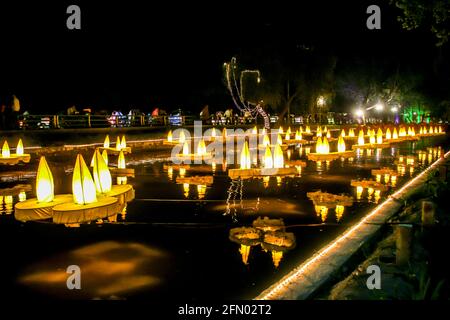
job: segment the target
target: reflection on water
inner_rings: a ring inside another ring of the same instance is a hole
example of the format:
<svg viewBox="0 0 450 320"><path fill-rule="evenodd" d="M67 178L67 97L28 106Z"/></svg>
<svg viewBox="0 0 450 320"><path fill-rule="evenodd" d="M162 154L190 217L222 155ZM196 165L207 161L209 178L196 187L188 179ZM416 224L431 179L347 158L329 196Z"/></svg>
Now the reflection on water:
<svg viewBox="0 0 450 320"><path fill-rule="evenodd" d="M164 267L167 263L167 254L157 249L137 243L127 243L112 241L106 241L81 247L51 258L43 260L30 266L19 278L19 282L40 291L67 298L100 298L104 299L117 298L125 294L152 286L160 285L164 276ZM80 266L82 274L82 290L67 290L66 283L69 275L65 272L68 264Z"/></svg>

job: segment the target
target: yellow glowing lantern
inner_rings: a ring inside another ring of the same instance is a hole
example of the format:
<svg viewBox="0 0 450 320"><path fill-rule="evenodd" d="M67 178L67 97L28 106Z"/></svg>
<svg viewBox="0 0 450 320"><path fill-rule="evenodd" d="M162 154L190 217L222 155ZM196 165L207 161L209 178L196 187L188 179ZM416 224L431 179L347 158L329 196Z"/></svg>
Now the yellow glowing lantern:
<svg viewBox="0 0 450 320"><path fill-rule="evenodd" d="M73 172L72 187L74 202L81 205L97 202L96 191L96 187L90 172L81 154L78 154Z"/></svg>
<svg viewBox="0 0 450 320"><path fill-rule="evenodd" d="M376 203L378 203L381 197L380 195L381 191L379 190L375 190L374 197L375 204Z"/></svg>
<svg viewBox="0 0 450 320"><path fill-rule="evenodd" d="M321 137L318 137L317 141L316 142L316 153L320 154L324 153L321 151L323 150L322 147L322 141Z"/></svg>
<svg viewBox="0 0 450 320"><path fill-rule="evenodd" d="M342 205L336 205L335 211L336 215L336 219L338 223L341 219L344 213L345 207Z"/></svg>
<svg viewBox="0 0 450 320"><path fill-rule="evenodd" d="M398 139L398 135L397 130L395 127L393 130L392 138L394 139Z"/></svg>
<svg viewBox="0 0 450 320"><path fill-rule="evenodd" d="M341 134L342 137L345 137L346 133L345 134L345 129L342 129Z"/></svg>
<svg viewBox="0 0 450 320"><path fill-rule="evenodd" d="M184 177L186 174L186 168L182 167L180 167L179 170L179 174L181 178L185 178Z"/></svg>
<svg viewBox="0 0 450 320"><path fill-rule="evenodd" d="M375 136L373 132L374 131L370 131L369 142L371 144L375 144L376 140Z"/></svg>
<svg viewBox="0 0 450 320"><path fill-rule="evenodd" d="M205 155L206 153L206 146L204 141L203 138L199 141L197 148L197 154L200 155Z"/></svg>
<svg viewBox="0 0 450 320"><path fill-rule="evenodd" d="M18 156L22 156L24 153L24 149L23 144L21 139L19 139L16 149L16 155Z"/></svg>
<svg viewBox="0 0 450 320"><path fill-rule="evenodd" d="M326 137L329 139L330 137L331 139L331 135L330 131L327 131Z"/></svg>
<svg viewBox="0 0 450 320"><path fill-rule="evenodd" d="M173 137L172 130L170 130L167 135L167 141L169 142L173 142Z"/></svg>
<svg viewBox="0 0 450 320"><path fill-rule="evenodd" d="M266 148L264 158L264 167L267 168L273 168L273 160L272 153L270 147L271 146L266 146Z"/></svg>
<svg viewBox="0 0 450 320"><path fill-rule="evenodd" d="M358 145L364 145L365 143L364 138L364 134L363 130L360 130L358 136Z"/></svg>
<svg viewBox="0 0 450 320"><path fill-rule="evenodd" d="M251 167L251 160L250 153L247 140L246 142L245 140L241 153L240 158L240 168L243 169L250 169Z"/></svg>
<svg viewBox="0 0 450 320"><path fill-rule="evenodd" d="M269 146L270 144L270 140L268 135L266 133L263 137L263 146Z"/></svg>
<svg viewBox="0 0 450 320"><path fill-rule="evenodd" d="M101 154L106 164L107 166L108 164L108 155L106 150L103 150L102 154Z"/></svg>
<svg viewBox="0 0 450 320"><path fill-rule="evenodd" d="M390 176L389 174L385 174L384 177L384 183L388 184L387 183L389 182Z"/></svg>
<svg viewBox="0 0 450 320"><path fill-rule="evenodd" d="M126 185L127 183L127 177L125 176L118 176L116 182L117 180L117 185Z"/></svg>
<svg viewBox="0 0 450 320"><path fill-rule="evenodd" d="M100 153L98 149L97 149L94 154L93 176L97 192L100 193L106 193L111 191L112 185L112 178L107 165L103 157Z"/></svg>
<svg viewBox="0 0 450 320"><path fill-rule="evenodd" d="M345 142L343 137L341 136L339 136L338 143L338 152L345 152Z"/></svg>
<svg viewBox="0 0 450 320"><path fill-rule="evenodd" d="M439 126L438 128L438 132L441 133L443 132L442 127L443 126Z"/></svg>
<svg viewBox="0 0 450 320"><path fill-rule="evenodd" d="M318 127L317 128L316 136L318 137L322 137L322 131L320 126Z"/></svg>
<svg viewBox="0 0 450 320"><path fill-rule="evenodd" d="M388 127L386 130L386 139L389 140L392 138L390 129Z"/></svg>
<svg viewBox="0 0 450 320"><path fill-rule="evenodd" d="M253 126L252 134L256 135L258 133L257 126L255 126L254 128Z"/></svg>
<svg viewBox="0 0 450 320"><path fill-rule="evenodd" d="M52 202L54 198L54 186L53 177L49 167L44 156L41 156L37 172L36 179L36 194L38 202L46 202L44 203Z"/></svg>
<svg viewBox="0 0 450 320"><path fill-rule="evenodd" d="M295 140L300 141L298 140L302 140L302 135L301 131L297 130L295 136Z"/></svg>
<svg viewBox="0 0 450 320"><path fill-rule="evenodd" d="M240 253L242 258L242 262L246 265L248 264L248 260L251 248L252 247L247 245L241 244L241 246L239 250L239 254Z"/></svg>
<svg viewBox="0 0 450 320"><path fill-rule="evenodd" d="M279 145L282 145L282 139L280 134L278 134L277 137L277 143L275 144Z"/></svg>
<svg viewBox="0 0 450 320"><path fill-rule="evenodd" d="M290 135L292 132L290 127L289 126L286 132L286 133Z"/></svg>
<svg viewBox="0 0 450 320"><path fill-rule="evenodd" d="M284 132L283 128L281 125L278 130L279 135L280 134L283 134Z"/></svg>
<svg viewBox="0 0 450 320"><path fill-rule="evenodd" d="M126 147L126 142L125 135L123 135L121 141L120 145L121 149L125 149Z"/></svg>
<svg viewBox="0 0 450 320"><path fill-rule="evenodd" d="M214 128L212 128L211 135L212 138L215 138L217 136L216 129Z"/></svg>
<svg viewBox="0 0 450 320"><path fill-rule="evenodd" d="M104 148L109 148L110 146L110 140L109 135L106 135L103 145Z"/></svg>
<svg viewBox="0 0 450 320"><path fill-rule="evenodd" d="M5 139L2 149L2 157L5 158L9 158L10 156L10 151L9 146L7 141Z"/></svg>
<svg viewBox="0 0 450 320"><path fill-rule="evenodd" d="M322 153L325 154L329 154L329 143L327 137L324 137L322 143Z"/></svg>
<svg viewBox="0 0 450 320"><path fill-rule="evenodd" d="M285 135L285 140L289 141L290 139L290 135L287 131Z"/></svg>
<svg viewBox="0 0 450 320"><path fill-rule="evenodd" d="M354 137L355 135L354 130L355 129L351 128L349 130L348 136L350 137Z"/></svg>
<svg viewBox="0 0 450 320"><path fill-rule="evenodd" d="M423 127L420 127L419 134L423 134Z"/></svg>
<svg viewBox="0 0 450 320"><path fill-rule="evenodd" d="M399 137L404 137L406 136L406 132L405 127L401 127L399 131Z"/></svg>
<svg viewBox="0 0 450 320"><path fill-rule="evenodd" d="M310 134L311 132L310 126L306 126L305 131L306 133Z"/></svg>
<svg viewBox="0 0 450 320"><path fill-rule="evenodd" d="M184 130L181 130L179 136L179 143L184 143L186 139L185 136Z"/></svg>
<svg viewBox="0 0 450 320"><path fill-rule="evenodd" d="M275 147L274 154L274 159L273 164L274 168L283 168L284 166L284 159L283 152L280 145L276 145Z"/></svg>
<svg viewBox="0 0 450 320"><path fill-rule="evenodd" d="M121 144L120 137L117 137L116 144L116 150L119 151L121 150Z"/></svg>
<svg viewBox="0 0 450 320"><path fill-rule="evenodd" d="M125 157L123 151L120 151L119 154L118 158L118 162L117 167L120 169L125 169L126 167Z"/></svg>
<svg viewBox="0 0 450 320"><path fill-rule="evenodd" d="M383 134L381 128L379 128L377 132L377 144L382 144L383 142Z"/></svg>
<svg viewBox="0 0 450 320"><path fill-rule="evenodd" d="M376 176L376 182L380 183L381 181L381 176L382 175L378 174Z"/></svg>

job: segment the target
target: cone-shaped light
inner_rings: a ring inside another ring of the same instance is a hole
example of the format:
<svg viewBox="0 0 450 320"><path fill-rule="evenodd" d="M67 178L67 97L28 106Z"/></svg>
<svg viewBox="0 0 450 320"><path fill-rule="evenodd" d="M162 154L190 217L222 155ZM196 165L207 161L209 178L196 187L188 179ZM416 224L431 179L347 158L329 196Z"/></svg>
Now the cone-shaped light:
<svg viewBox="0 0 450 320"><path fill-rule="evenodd" d="M266 146L266 148L264 158L264 167L267 168L273 168L273 158L272 153L270 147L271 146Z"/></svg>
<svg viewBox="0 0 450 320"><path fill-rule="evenodd" d="M273 164L274 168L284 168L284 159L283 152L280 145L277 144L275 147L274 154L274 159Z"/></svg>
<svg viewBox="0 0 450 320"><path fill-rule="evenodd" d="M110 142L109 135L106 135L103 146L105 148L109 148L110 146Z"/></svg>
<svg viewBox="0 0 450 320"><path fill-rule="evenodd" d="M21 139L19 139L16 149L16 155L21 156L24 154L24 149L23 144Z"/></svg>
<svg viewBox="0 0 450 320"><path fill-rule="evenodd" d="M37 172L36 179L36 194L38 202L52 202L54 198L54 186L53 177L49 167L44 156L41 156Z"/></svg>
<svg viewBox="0 0 450 320"><path fill-rule="evenodd" d="M364 138L364 134L363 130L360 130L358 136L358 145L364 145L365 143Z"/></svg>
<svg viewBox="0 0 450 320"><path fill-rule="evenodd" d="M377 135L377 144L382 144L383 142L383 134L381 128L378 128Z"/></svg>
<svg viewBox="0 0 450 320"><path fill-rule="evenodd" d="M112 185L112 178L107 165L103 157L98 149L95 151L94 158L93 175L96 188L97 192L103 194L111 191Z"/></svg>
<svg viewBox="0 0 450 320"><path fill-rule="evenodd" d="M346 150L346 146L344 140L342 136L339 136L338 143L338 152L345 152Z"/></svg>
<svg viewBox="0 0 450 320"><path fill-rule="evenodd" d="M120 137L117 137L116 144L116 150L119 151L121 150L121 144Z"/></svg>
<svg viewBox="0 0 450 320"><path fill-rule="evenodd" d="M10 156L10 151L9 146L7 141L5 139L2 149L2 157L7 158L11 157Z"/></svg>
<svg viewBox="0 0 450 320"><path fill-rule="evenodd" d="M250 153L247 141L245 141L240 155L240 168L243 169L250 169L251 167L251 160Z"/></svg>
<svg viewBox="0 0 450 320"><path fill-rule="evenodd" d="M103 150L102 154L101 154L104 159L104 160L106 164L107 166L109 162L108 160L108 157L107 150Z"/></svg>
<svg viewBox="0 0 450 320"><path fill-rule="evenodd" d="M168 133L167 137L167 141L170 142L174 141L173 140L172 130L171 129Z"/></svg>
<svg viewBox="0 0 450 320"><path fill-rule="evenodd" d="M126 140L125 135L123 135L121 140L120 147L121 145L121 149L125 149L126 147Z"/></svg>
<svg viewBox="0 0 450 320"><path fill-rule="evenodd" d="M118 158L118 165L117 165L119 169L125 169L126 167L125 157L123 151L120 151Z"/></svg>
<svg viewBox="0 0 450 320"><path fill-rule="evenodd" d="M81 205L92 203L97 201L95 184L87 166L82 156L78 154L73 172L72 187L74 202Z"/></svg>
<svg viewBox="0 0 450 320"><path fill-rule="evenodd" d="M386 132L385 138L388 140L390 140L392 137L391 132L389 128L388 129L387 127Z"/></svg>

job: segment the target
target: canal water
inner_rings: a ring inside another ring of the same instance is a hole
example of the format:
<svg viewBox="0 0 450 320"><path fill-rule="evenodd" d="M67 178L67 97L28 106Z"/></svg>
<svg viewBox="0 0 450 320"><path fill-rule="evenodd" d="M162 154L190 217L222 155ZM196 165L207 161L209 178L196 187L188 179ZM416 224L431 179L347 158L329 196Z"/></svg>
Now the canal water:
<svg viewBox="0 0 450 320"><path fill-rule="evenodd" d="M306 161L306 167L299 169L296 176L232 181L220 163L214 167L204 165L181 169L171 163L165 154L134 153L127 156L128 168L135 168L135 177L128 177L126 182L135 188L135 200L129 203L125 211L110 219L97 220L69 226L55 224L51 221L22 222L15 219L13 207L17 201L34 197L36 159L26 166L0 169L0 240L2 244L2 262L0 266L0 286L11 299L126 299L133 300L178 299L184 301L203 299L244 299L253 298L355 222L395 190L449 149L447 136L424 138L419 141L394 144L389 148L370 151L362 150L352 159L337 160L319 165L306 159L307 147L294 146L285 153L285 159ZM255 241L240 242L229 234L238 228L250 228L256 220L273 219L282 224L282 234L287 234L296 243L282 249ZM71 171L75 156L47 156L54 177L56 193L71 193ZM397 182L385 191L363 189L361 194L351 184L351 179L375 179L370 170L388 167L398 172ZM307 194L318 190L336 195L352 196L353 202L338 210L333 207L326 209L316 206ZM75 264L81 268L81 290L67 290L67 267ZM178 179L202 175L207 183L198 185ZM406 155L415 155L414 164L406 163ZM399 155L405 155L405 165L398 167ZM110 156L110 162L116 162L115 156ZM85 159L90 159L91 154L85 154Z"/></svg>

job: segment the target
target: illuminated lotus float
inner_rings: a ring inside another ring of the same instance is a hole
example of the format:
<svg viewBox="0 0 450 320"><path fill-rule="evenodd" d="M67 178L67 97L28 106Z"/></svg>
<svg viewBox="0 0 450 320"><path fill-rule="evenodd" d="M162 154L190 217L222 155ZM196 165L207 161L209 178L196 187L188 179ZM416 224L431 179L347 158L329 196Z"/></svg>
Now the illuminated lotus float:
<svg viewBox="0 0 450 320"><path fill-rule="evenodd" d="M342 136L344 140L355 140L359 137L355 135L355 129L353 128L349 128L347 132L343 128L341 131L340 136Z"/></svg>
<svg viewBox="0 0 450 320"><path fill-rule="evenodd" d="M377 134L375 136L375 131L374 129L370 130L371 129L368 130L369 134L369 139L368 143L366 143L363 130L361 129L358 134L358 139L356 144L352 145L352 149L354 150L359 149L372 149L376 148L379 149L386 148L390 146L390 142L384 142L383 139L383 134L381 128L378 128Z"/></svg>
<svg viewBox="0 0 450 320"><path fill-rule="evenodd" d="M172 158L172 161L177 162L187 163L191 163L193 161L199 161L208 160L212 158L212 153L206 151L206 146L205 142L203 138L202 138L198 141L197 146L197 148L196 153L191 153L191 142L185 141L183 144L182 149L182 153L178 154Z"/></svg>
<svg viewBox="0 0 450 320"><path fill-rule="evenodd" d="M260 245L265 252L270 252L274 266L277 268L285 252L294 249L296 244L295 237L293 233L286 232L284 223L282 219L270 219L267 217L262 218L260 217L254 221L252 227L240 227L231 229L229 235L230 240L240 245L239 254L240 252L242 261L246 265L248 265L251 248Z"/></svg>
<svg viewBox="0 0 450 320"><path fill-rule="evenodd" d="M44 157L41 157L36 178L36 198L17 203L15 206L15 215L16 219L21 221L42 220L52 218L54 223L70 225L77 225L83 222L92 221L116 215L125 209L126 203L134 199L134 190L131 185L112 185L112 179L107 166L103 158L97 149L93 171L93 178L82 156L78 155L74 166L72 181L72 194L55 195L53 177L49 167Z"/></svg>
<svg viewBox="0 0 450 320"><path fill-rule="evenodd" d="M275 148L278 144L282 150L286 150L289 148L289 144L290 140L289 141L285 141L286 143L283 142L283 139L281 134L279 133L277 133L276 138L276 142L273 144L271 144L271 139L270 139L268 134L266 134L262 135L262 144L261 142L258 146L258 149L262 150L266 150L267 145L268 146L271 148ZM261 140L261 138L258 139Z"/></svg>
<svg viewBox="0 0 450 320"><path fill-rule="evenodd" d="M118 155L117 166L115 167L110 166L109 169L110 172L113 177L134 177L135 173L135 172L134 168L127 168L126 166L125 155L123 151L121 150ZM109 163L108 158L106 153L106 157L101 156L105 161L108 166ZM93 160L96 156L96 151L95 150L93 158Z"/></svg>
<svg viewBox="0 0 450 320"><path fill-rule="evenodd" d="M30 161L30 154L25 154L23 144L21 139L19 139L16 149L16 153L11 153L10 150L9 146L7 141L5 140L2 147L2 151L0 157L0 164L11 165L15 165L21 162L25 163L29 163Z"/></svg>
<svg viewBox="0 0 450 320"><path fill-rule="evenodd" d="M314 192L308 192L307 197L313 202L315 209L316 214L320 217L322 222L325 222L328 216L329 209L334 209L336 214L336 218L338 223L342 217L344 213L345 207L353 206L353 198L350 196L342 195L338 195L325 192L319 190Z"/></svg>
<svg viewBox="0 0 450 320"><path fill-rule="evenodd" d="M228 176L232 179L247 179L257 177L255 178L266 176L277 176L296 175L298 171L297 167L286 167L283 152L279 144L275 144L273 155L271 149L268 145L266 147L263 159L263 168L252 168L251 156L247 141L245 141L240 154L240 168L232 169L228 169Z"/></svg>
<svg viewBox="0 0 450 320"><path fill-rule="evenodd" d="M126 139L124 134L121 139L118 135L116 142L115 147L111 147L109 136L110 135L107 135L104 140L103 147L99 147L101 148L99 149L106 150L111 154L119 154L121 150L124 154L129 153L131 153L131 147L127 147L127 144Z"/></svg>
<svg viewBox="0 0 450 320"><path fill-rule="evenodd" d="M124 210L128 202L134 200L134 188L130 185L112 185L112 178L106 163L97 149L93 171L93 178L83 158L80 154L77 157L73 171L72 186L73 195L71 201L57 205L53 209L53 222L59 224L64 224L70 226L77 226L82 223L115 216Z"/></svg>
<svg viewBox="0 0 450 320"><path fill-rule="evenodd" d="M346 158L353 157L356 153L352 150L346 150L346 146L344 140L341 135L338 140L337 148L337 152L329 152L330 149L327 137L323 138L319 137L316 142L316 152L307 154L308 160L316 161L320 162L321 161L332 161L342 157L342 158Z"/></svg>
<svg viewBox="0 0 450 320"><path fill-rule="evenodd" d="M431 125L429 126L420 126L419 132L418 135L421 136L432 136L441 135L445 134L445 132L441 125L434 125L436 126Z"/></svg>

